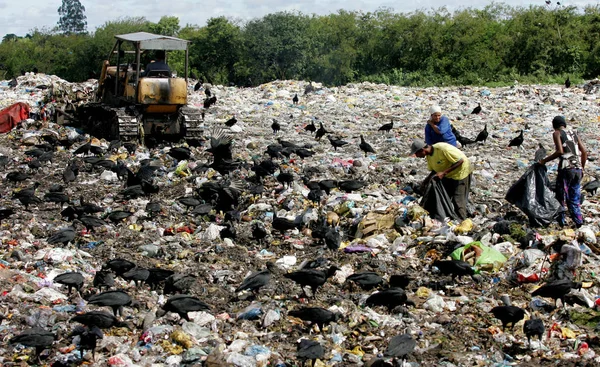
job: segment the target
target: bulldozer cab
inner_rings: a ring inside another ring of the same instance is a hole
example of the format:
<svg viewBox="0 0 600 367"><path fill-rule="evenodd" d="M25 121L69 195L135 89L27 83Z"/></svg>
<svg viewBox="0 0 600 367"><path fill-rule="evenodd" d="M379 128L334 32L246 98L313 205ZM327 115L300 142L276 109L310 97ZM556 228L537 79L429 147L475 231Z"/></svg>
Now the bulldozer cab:
<svg viewBox="0 0 600 367"><path fill-rule="evenodd" d="M164 113L169 112L176 112L177 108L187 103L188 51L188 40L142 32L121 35L117 35L115 45L102 65L97 96L97 100L111 105L118 106L136 105L143 109L158 110ZM185 73L184 78L173 78L169 70L151 70L147 75L143 75L142 55L156 50L171 51L178 50L185 51ZM163 107L158 108L154 107L159 105Z"/></svg>
<svg viewBox="0 0 600 367"><path fill-rule="evenodd" d="M96 94L96 101L80 106L77 113L82 125L93 135L110 139L138 140L143 143L165 140L177 141L183 139L195 139L202 134L203 128L200 110L187 106L188 40L142 32L114 36L116 42L102 66ZM146 73L142 64L144 54L158 50L164 51L168 58L168 51L185 51L184 77L173 77L168 70L161 70L158 64Z"/></svg>

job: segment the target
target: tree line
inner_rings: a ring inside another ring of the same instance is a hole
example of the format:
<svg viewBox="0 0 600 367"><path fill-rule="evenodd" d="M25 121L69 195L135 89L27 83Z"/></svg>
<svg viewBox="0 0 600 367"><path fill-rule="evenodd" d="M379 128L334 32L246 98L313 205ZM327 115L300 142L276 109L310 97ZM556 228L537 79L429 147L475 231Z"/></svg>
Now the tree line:
<svg viewBox="0 0 600 367"><path fill-rule="evenodd" d="M59 76L70 81L81 81L97 76L101 64L114 44L114 35L142 31L180 37L190 41L189 67L197 77L214 84L252 86L278 79L314 80L330 86L365 81L407 86L455 85L496 85L511 84L516 80L522 83L546 83L562 81L568 76L573 80L596 77L600 72L600 6L591 5L581 9L571 6L548 5L517 7L494 3L482 9L465 8L451 13L445 8L407 13L397 13L385 8L374 12L340 11L325 16L303 14L298 12L278 12L245 22L223 17L210 18L204 27L192 25L180 26L178 18L165 16L156 24L143 18L123 18L108 22L90 33L35 29L25 37L6 35L0 44L0 77L7 79L34 68L42 72ZM170 52L169 64L179 75L183 75L184 53Z"/></svg>

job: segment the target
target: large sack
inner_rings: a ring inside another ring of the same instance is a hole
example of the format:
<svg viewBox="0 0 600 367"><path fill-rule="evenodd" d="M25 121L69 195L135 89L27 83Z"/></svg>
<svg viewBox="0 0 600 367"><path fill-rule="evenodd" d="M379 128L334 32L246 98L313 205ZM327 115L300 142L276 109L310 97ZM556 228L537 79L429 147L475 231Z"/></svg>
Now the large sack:
<svg viewBox="0 0 600 367"><path fill-rule="evenodd" d="M0 133L6 133L12 130L17 124L23 120L28 118L29 116L30 109L29 105L23 102L19 102L8 107L0 111Z"/></svg>
<svg viewBox="0 0 600 367"><path fill-rule="evenodd" d="M508 191L505 198L507 201L521 209L528 217L531 226L536 227L543 227L547 226L554 221L561 206L555 197L555 193L550 189L547 174L547 170L545 166L538 163L533 163L527 170L518 181L513 184Z"/></svg>
<svg viewBox="0 0 600 367"><path fill-rule="evenodd" d="M441 181L434 178L430 182L420 203L420 206L430 213L430 217L439 221L444 221L445 218L450 218L456 220L460 219L454 210L454 206Z"/></svg>

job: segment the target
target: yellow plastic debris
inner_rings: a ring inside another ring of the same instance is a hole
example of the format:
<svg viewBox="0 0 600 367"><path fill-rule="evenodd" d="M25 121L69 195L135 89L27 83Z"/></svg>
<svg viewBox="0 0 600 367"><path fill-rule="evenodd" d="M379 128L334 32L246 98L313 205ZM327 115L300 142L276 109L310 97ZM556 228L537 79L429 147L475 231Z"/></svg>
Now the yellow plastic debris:
<svg viewBox="0 0 600 367"><path fill-rule="evenodd" d="M416 292L416 295L419 297L424 298L429 296L431 291L427 288L425 287L419 287Z"/></svg>
<svg viewBox="0 0 600 367"><path fill-rule="evenodd" d="M566 327L561 327L561 332L563 337L567 339L575 339L576 337L576 335L574 331Z"/></svg>
<svg viewBox="0 0 600 367"><path fill-rule="evenodd" d="M172 354L178 355L183 353L184 352L184 348L182 346L175 344L168 340L159 340L158 346L159 344L167 353Z"/></svg>
<svg viewBox="0 0 600 367"><path fill-rule="evenodd" d="M175 171L175 174L182 177L186 177L190 175L191 175L191 173L188 168L188 164L187 161L181 161L178 165Z"/></svg>
<svg viewBox="0 0 600 367"><path fill-rule="evenodd" d="M347 350L347 352L358 356L361 357L366 353L362 350L361 346L356 346L351 350Z"/></svg>
<svg viewBox="0 0 600 367"><path fill-rule="evenodd" d="M346 247L350 245L351 242L347 241L344 241L340 243L340 248L338 249L342 250Z"/></svg>
<svg viewBox="0 0 600 367"><path fill-rule="evenodd" d="M467 219L454 228L454 232L457 234L461 234L463 235L468 233L472 231L474 226L472 221L470 220L472 219Z"/></svg>
<svg viewBox="0 0 600 367"><path fill-rule="evenodd" d="M180 259L184 259L188 257L188 256L192 256L194 254L190 251L188 250L184 250L180 252L179 252L177 256Z"/></svg>
<svg viewBox="0 0 600 367"><path fill-rule="evenodd" d="M137 224L133 223L135 224L131 224L127 227L131 230L138 231L138 232L142 230L144 226Z"/></svg>
<svg viewBox="0 0 600 367"><path fill-rule="evenodd" d="M327 224L331 226L334 225L339 225L340 219L337 213L330 211L331 212L327 212Z"/></svg>
<svg viewBox="0 0 600 367"><path fill-rule="evenodd" d="M191 348L193 346L193 342L190 336L181 330L176 330L172 332L170 336L173 341L187 349Z"/></svg>
<svg viewBox="0 0 600 367"><path fill-rule="evenodd" d="M109 159L110 160L115 162L120 159L120 160L124 160L127 159L128 155L127 153L123 153L119 154L115 154L110 156Z"/></svg>
<svg viewBox="0 0 600 367"><path fill-rule="evenodd" d="M576 237L575 231L572 229L565 229L561 231L559 235L559 239L568 241L571 240L575 239Z"/></svg>
<svg viewBox="0 0 600 367"><path fill-rule="evenodd" d="M408 211L408 216L411 221L417 220L424 216L428 214L426 210L421 207L417 205L413 205Z"/></svg>
<svg viewBox="0 0 600 367"><path fill-rule="evenodd" d="M593 286L593 282L582 282L582 288L591 288Z"/></svg>

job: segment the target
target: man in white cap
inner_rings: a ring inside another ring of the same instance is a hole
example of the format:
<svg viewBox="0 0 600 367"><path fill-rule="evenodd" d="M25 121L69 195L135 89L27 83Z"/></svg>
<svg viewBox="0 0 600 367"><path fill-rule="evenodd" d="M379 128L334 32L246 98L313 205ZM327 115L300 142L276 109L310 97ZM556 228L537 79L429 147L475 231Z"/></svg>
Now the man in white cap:
<svg viewBox="0 0 600 367"><path fill-rule="evenodd" d="M429 146L440 142L444 142L456 147L457 145L457 141L455 136L452 131L452 127L448 118L441 113L441 109L437 104L429 108L430 117L425 128L425 141Z"/></svg>
<svg viewBox="0 0 600 367"><path fill-rule="evenodd" d="M447 143L442 142L430 145L419 139L415 139L411 146L410 155L415 155L420 158L426 158L430 174L424 181L424 187L433 178L440 179L446 191L454 204L455 210L460 219L466 219L468 216L467 207L468 197L470 186L470 178L472 171L471 165L469 160L464 153L457 148Z"/></svg>

